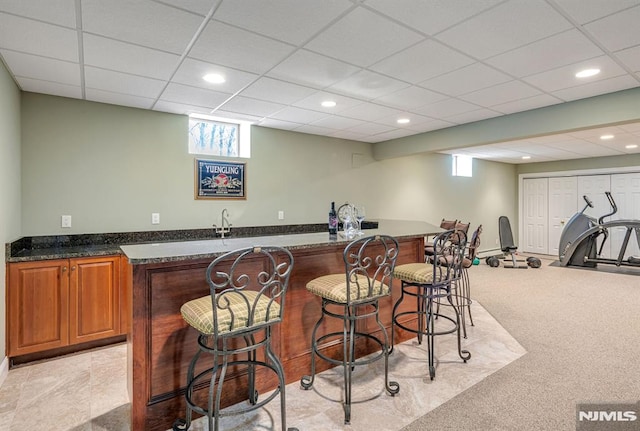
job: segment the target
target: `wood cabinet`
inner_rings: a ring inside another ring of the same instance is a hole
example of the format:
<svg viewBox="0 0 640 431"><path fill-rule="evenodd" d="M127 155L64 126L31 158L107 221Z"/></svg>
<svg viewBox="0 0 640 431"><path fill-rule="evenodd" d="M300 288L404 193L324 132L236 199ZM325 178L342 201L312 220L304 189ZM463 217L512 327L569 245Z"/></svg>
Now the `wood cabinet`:
<svg viewBox="0 0 640 431"><path fill-rule="evenodd" d="M12 357L112 337L121 334L121 324L120 305L121 298L120 265L120 256L97 257L51 260L9 264L8 313L8 356Z"/></svg>

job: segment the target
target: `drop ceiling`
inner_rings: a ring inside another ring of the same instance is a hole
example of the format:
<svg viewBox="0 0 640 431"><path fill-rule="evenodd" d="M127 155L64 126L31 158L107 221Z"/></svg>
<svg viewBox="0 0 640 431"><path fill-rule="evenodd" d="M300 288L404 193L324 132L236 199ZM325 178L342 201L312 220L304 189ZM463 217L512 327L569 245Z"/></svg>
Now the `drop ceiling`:
<svg viewBox="0 0 640 431"><path fill-rule="evenodd" d="M374 143L637 87L640 83L640 0L283 0L0 0L0 56L21 90L179 114L199 113L250 121L261 126ZM637 123L462 149L458 153L510 163L522 163L637 153L625 145L640 144L640 127ZM574 73L586 68L600 68L600 74L579 80ZM227 79L221 84L208 83L201 78L208 73L219 73ZM325 99L337 102L333 109L320 106ZM612 141L599 140L605 132L616 135ZM409 118L409 124L397 124L399 118Z"/></svg>

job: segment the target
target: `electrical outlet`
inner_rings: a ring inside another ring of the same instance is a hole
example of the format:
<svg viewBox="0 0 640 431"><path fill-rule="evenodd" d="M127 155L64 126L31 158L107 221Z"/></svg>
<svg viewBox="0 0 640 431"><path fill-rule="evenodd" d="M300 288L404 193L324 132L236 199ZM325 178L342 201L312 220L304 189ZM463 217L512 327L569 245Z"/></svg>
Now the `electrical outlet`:
<svg viewBox="0 0 640 431"><path fill-rule="evenodd" d="M283 210L279 210L278 213L278 219L280 220L284 220L285 216L284 217L284 212Z"/></svg>
<svg viewBox="0 0 640 431"><path fill-rule="evenodd" d="M496 238L495 240L495 244L498 245L499 245L499 239Z"/></svg>
<svg viewBox="0 0 640 431"><path fill-rule="evenodd" d="M152 213L151 216L151 223L154 224L160 224L160 214L158 213Z"/></svg>
<svg viewBox="0 0 640 431"><path fill-rule="evenodd" d="M72 226L72 216L70 215L62 215L61 218L61 227L64 228L71 228Z"/></svg>

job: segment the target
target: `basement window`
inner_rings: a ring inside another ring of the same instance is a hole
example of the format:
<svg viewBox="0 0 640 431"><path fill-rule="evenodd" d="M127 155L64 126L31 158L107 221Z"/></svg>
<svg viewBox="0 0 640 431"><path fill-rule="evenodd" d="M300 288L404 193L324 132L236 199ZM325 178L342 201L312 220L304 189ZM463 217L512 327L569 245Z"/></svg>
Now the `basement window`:
<svg viewBox="0 0 640 431"><path fill-rule="evenodd" d="M189 118L189 146L188 150L190 154L235 158L239 157L246 158L250 158L250 123L240 121L197 115L191 115Z"/></svg>
<svg viewBox="0 0 640 431"><path fill-rule="evenodd" d="M469 156L463 155L452 155L452 176L472 177L472 164L473 158Z"/></svg>

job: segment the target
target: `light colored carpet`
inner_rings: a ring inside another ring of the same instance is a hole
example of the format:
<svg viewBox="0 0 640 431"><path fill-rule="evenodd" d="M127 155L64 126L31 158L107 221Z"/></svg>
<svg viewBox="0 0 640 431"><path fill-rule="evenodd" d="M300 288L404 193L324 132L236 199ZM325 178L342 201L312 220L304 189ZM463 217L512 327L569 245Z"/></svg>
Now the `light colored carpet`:
<svg viewBox="0 0 640 431"><path fill-rule="evenodd" d="M519 269L491 268L483 263L470 269L472 296L525 348L528 353L404 428L403 431L444 430L576 430L576 403L637 403L640 397L640 271L634 275L613 273L609 270L596 271L552 266L553 260L544 260L541 269Z"/></svg>

